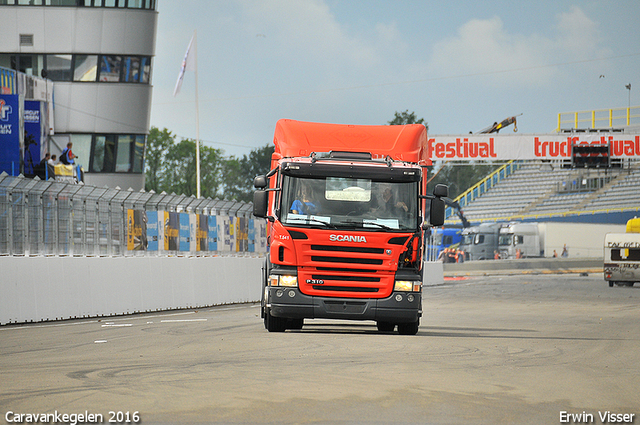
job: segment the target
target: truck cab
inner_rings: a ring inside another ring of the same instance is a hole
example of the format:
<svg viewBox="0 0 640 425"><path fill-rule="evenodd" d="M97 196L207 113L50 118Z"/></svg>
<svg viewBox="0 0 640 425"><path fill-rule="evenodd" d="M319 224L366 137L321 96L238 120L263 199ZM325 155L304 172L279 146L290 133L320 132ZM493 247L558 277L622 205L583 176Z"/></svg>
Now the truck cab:
<svg viewBox="0 0 640 425"><path fill-rule="evenodd" d="M501 225L496 223L482 223L482 224L463 229L461 237L460 248L465 254L467 260L481 260L494 259L494 254L498 247L498 242L499 232Z"/></svg>
<svg viewBox="0 0 640 425"><path fill-rule="evenodd" d="M422 154L421 143L426 141L426 129L422 125L396 126L347 126L282 120L276 125L275 150L270 174L255 178L254 215L269 220L269 255L265 263L263 280L262 313L266 329L272 332L303 328L304 319L324 318L375 321L380 331L393 331L396 325L400 334L417 334L422 308L422 231L430 225L441 225L444 220L444 202L441 198L447 195L447 186L437 186L434 195L426 195L426 161L419 160ZM427 203L431 214L425 217ZM325 150L333 146L343 150ZM368 146L368 151L354 150Z"/></svg>
<svg viewBox="0 0 640 425"><path fill-rule="evenodd" d="M531 257L539 257L543 256L543 252L538 224L536 223L508 223L501 227L499 233L499 241L500 258L506 259Z"/></svg>

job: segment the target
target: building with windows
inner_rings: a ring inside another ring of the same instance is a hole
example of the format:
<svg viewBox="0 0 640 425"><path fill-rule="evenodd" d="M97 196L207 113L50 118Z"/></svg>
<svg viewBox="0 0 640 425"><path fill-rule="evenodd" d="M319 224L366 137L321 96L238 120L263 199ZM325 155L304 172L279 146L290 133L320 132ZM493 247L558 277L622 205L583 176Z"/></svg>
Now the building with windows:
<svg viewBox="0 0 640 425"><path fill-rule="evenodd" d="M42 151L58 154L72 141L74 151L85 171L85 182L90 185L140 189L144 188L144 156L146 140L149 128L152 91L151 81L157 23L156 0L0 0L0 14L2 21L0 28L0 66L53 81L53 116Z"/></svg>

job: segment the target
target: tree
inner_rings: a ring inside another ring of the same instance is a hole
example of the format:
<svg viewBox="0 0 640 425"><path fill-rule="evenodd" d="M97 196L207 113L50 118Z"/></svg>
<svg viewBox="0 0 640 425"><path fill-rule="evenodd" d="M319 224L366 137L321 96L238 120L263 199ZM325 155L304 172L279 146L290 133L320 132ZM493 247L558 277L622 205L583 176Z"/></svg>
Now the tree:
<svg viewBox="0 0 640 425"><path fill-rule="evenodd" d="M428 124L426 124L424 118L417 119L415 112L408 113L408 109L403 112L395 112L395 118L387 123L390 125L395 125L418 124L423 124L428 130Z"/></svg>
<svg viewBox="0 0 640 425"><path fill-rule="evenodd" d="M253 182L254 176L269 173L272 155L275 147L272 143L252 150L249 154L238 157L233 156L226 158L223 150L200 145L201 197L220 197L224 199L251 202L253 195ZM145 171L146 177L145 190L150 191L183 194L189 196L196 194L196 174L195 139L184 139L176 143L176 136L166 129L160 130L155 127L151 127L147 141Z"/></svg>
<svg viewBox="0 0 640 425"><path fill-rule="evenodd" d="M147 140L145 160L145 190L149 191L153 190L158 193L162 191L162 187L164 183L166 170L164 164L164 158L170 148L175 142L175 137L170 131L165 128L162 131L155 127L151 127Z"/></svg>
<svg viewBox="0 0 640 425"><path fill-rule="evenodd" d="M429 182L427 191L431 193L436 184L444 184L449 186L449 198L453 199L474 185L500 166L490 162L480 161L471 163L456 161L446 161L438 164L441 168L437 171L437 175ZM434 167L429 167L429 175L432 175Z"/></svg>
<svg viewBox="0 0 640 425"><path fill-rule="evenodd" d="M171 146L168 151L165 157L165 161L167 180L167 184L161 188L169 193L173 192L189 196L196 195L197 191L196 173L195 140L191 139L183 139L178 143ZM200 145L201 196L214 198L219 195L221 184L222 163L224 163L223 150Z"/></svg>
<svg viewBox="0 0 640 425"><path fill-rule="evenodd" d="M231 157L226 160L223 166L223 177L225 198L248 202L252 200L254 188L253 183L255 176L269 173L271 162L271 157L275 149L274 144L268 144L260 148L252 149L248 156L244 154L241 158Z"/></svg>

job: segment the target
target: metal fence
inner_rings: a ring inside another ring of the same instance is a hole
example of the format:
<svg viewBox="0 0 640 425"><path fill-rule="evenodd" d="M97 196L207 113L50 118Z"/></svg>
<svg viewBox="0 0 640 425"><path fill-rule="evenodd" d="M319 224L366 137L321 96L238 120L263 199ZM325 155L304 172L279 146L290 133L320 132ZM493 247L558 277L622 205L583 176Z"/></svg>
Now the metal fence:
<svg viewBox="0 0 640 425"><path fill-rule="evenodd" d="M226 255L252 255L266 252L266 222L252 217L252 204L240 202L171 194L97 187L50 180L31 179L20 176L15 177L2 173L0 177L0 256L189 256Z"/></svg>

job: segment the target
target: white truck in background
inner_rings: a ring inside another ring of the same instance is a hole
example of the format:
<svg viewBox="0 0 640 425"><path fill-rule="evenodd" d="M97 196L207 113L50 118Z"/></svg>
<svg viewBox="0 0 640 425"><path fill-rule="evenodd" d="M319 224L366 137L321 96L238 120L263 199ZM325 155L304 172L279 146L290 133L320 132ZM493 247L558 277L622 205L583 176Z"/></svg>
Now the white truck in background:
<svg viewBox="0 0 640 425"><path fill-rule="evenodd" d="M602 241L607 233L624 232L625 225L621 224L566 223L562 222L545 222L541 223L529 222L511 222L501 225L499 236L498 247L501 258L517 258L518 249L522 258L535 257L561 257L564 248L566 247L568 257L591 258L597 258L602 256Z"/></svg>
<svg viewBox="0 0 640 425"><path fill-rule="evenodd" d="M459 247L465 254L465 261L480 260L489 260L495 258L495 253L498 249L498 242L499 232L501 225L500 223L481 223L480 225L468 227L462 230L462 235Z"/></svg>
<svg viewBox="0 0 640 425"><path fill-rule="evenodd" d="M513 222L505 224L500 228L498 241L500 257L501 259L516 258L544 257L544 232L541 232L538 223L521 223Z"/></svg>

